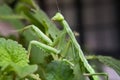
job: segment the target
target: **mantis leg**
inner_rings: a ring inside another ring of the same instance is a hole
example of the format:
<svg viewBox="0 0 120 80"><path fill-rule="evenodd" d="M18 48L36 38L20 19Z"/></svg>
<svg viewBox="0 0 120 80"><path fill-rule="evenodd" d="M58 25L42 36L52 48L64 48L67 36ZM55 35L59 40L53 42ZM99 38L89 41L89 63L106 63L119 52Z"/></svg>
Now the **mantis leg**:
<svg viewBox="0 0 120 80"><path fill-rule="evenodd" d="M83 74L86 76L95 76L100 75L105 76L105 79L108 80L109 78L108 79L108 74L106 73L97 73L93 74Z"/></svg>
<svg viewBox="0 0 120 80"><path fill-rule="evenodd" d="M36 36L40 37L38 38L40 39L46 43L46 44L51 45L52 45L53 42L52 41L49 37L42 32L39 28L34 25L31 25L27 26L17 31L21 31L19 32L24 31L29 29L33 29L32 30L36 35Z"/></svg>
<svg viewBox="0 0 120 80"><path fill-rule="evenodd" d="M34 40L32 41L31 41L28 47L28 57L29 59L31 49L32 47L32 45L34 45L38 47L44 51L49 52L51 52L55 54L59 53L60 51L52 47L42 43Z"/></svg>

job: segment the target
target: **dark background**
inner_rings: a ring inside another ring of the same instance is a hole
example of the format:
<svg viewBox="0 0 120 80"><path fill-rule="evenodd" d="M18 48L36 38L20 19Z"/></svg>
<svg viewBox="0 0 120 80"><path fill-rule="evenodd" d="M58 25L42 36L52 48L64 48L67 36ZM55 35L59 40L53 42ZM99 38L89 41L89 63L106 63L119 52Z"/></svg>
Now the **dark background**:
<svg viewBox="0 0 120 80"><path fill-rule="evenodd" d="M71 26L72 29L80 33L80 37L77 38L83 49L84 46L86 48L90 51L95 53L96 54L108 55L113 56L120 59L120 55L119 57L120 51L120 0L58 0L59 7L61 11ZM52 16L55 14L57 10L56 1L54 0L37 0L38 3L44 11L45 11L50 15L48 16Z"/></svg>
<svg viewBox="0 0 120 80"><path fill-rule="evenodd" d="M120 14L120 0L57 0L58 2L59 8L66 19L69 23L73 31L76 31L80 33L80 35L77 39L83 49L85 48L86 49L92 53L104 55L107 55L115 57L120 59L120 55L119 57L120 51ZM50 17L54 16L54 14L58 11L56 3L56 0L36 0L36 2L49 16ZM16 2L18 0L14 0L16 1L10 5L13 6Z"/></svg>

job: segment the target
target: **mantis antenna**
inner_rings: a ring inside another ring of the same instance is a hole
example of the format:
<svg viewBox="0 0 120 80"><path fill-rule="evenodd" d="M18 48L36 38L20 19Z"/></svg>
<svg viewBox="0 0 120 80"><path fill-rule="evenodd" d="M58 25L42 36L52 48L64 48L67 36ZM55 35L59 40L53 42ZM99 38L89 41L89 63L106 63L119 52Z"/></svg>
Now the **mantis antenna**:
<svg viewBox="0 0 120 80"><path fill-rule="evenodd" d="M56 4L58 12L62 13L61 12L61 11L59 7L58 0L56 0Z"/></svg>

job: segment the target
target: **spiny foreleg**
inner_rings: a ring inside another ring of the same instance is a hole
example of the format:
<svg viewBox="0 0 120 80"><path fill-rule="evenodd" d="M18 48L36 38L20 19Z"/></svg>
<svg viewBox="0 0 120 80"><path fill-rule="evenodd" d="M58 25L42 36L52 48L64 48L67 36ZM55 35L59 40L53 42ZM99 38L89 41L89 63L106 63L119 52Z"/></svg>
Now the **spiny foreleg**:
<svg viewBox="0 0 120 80"><path fill-rule="evenodd" d="M52 53L57 54L61 51L59 50L58 50L50 46L40 42L33 40L34 41L30 41L30 43L28 47L28 57L29 59L31 49L32 47L32 45L34 45L38 47L42 50L44 51L52 54Z"/></svg>

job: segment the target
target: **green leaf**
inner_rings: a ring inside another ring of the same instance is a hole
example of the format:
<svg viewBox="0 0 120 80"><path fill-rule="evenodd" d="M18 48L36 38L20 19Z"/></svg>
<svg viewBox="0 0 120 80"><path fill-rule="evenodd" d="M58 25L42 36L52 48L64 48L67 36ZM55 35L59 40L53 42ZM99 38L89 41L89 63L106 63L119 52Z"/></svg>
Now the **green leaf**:
<svg viewBox="0 0 120 80"><path fill-rule="evenodd" d="M81 66L80 68L79 64L76 64L73 69L74 71L74 76L75 74L74 79L75 80L85 80L85 76L83 76L83 73L81 71Z"/></svg>
<svg viewBox="0 0 120 80"><path fill-rule="evenodd" d="M99 61L108 66L114 69L118 74L119 76L120 74L120 60L115 59L111 57L105 56L99 56L97 57Z"/></svg>
<svg viewBox="0 0 120 80"><path fill-rule="evenodd" d="M23 5L25 4L21 4L20 6L19 4L19 7L18 11L21 7L21 11L25 14L24 15L27 19L28 20L33 24L35 25L50 38L54 41L56 39L60 32L56 26L55 25L41 9L37 10L35 10L31 11L30 9L25 6ZM44 59L47 55L48 57L48 55L34 47L33 49L32 47L31 55L30 59L32 63L41 63L42 61L42 63L46 60ZM36 35L35 35L29 31L30 32L26 31L25 30L24 35L27 41L25 42L28 42L34 39L34 40L38 40L40 39L36 38ZM30 35L32 36L29 36Z"/></svg>
<svg viewBox="0 0 120 80"><path fill-rule="evenodd" d="M33 7L34 7L34 3L35 4L33 0L19 0L21 4L22 3L26 4Z"/></svg>
<svg viewBox="0 0 120 80"><path fill-rule="evenodd" d="M54 61L49 64L48 65L46 71L47 75L46 73L46 80L73 80L74 74L73 76L73 71L70 67L69 64L65 63L67 62L58 61Z"/></svg>
<svg viewBox="0 0 120 80"><path fill-rule="evenodd" d="M7 40L3 38L0 38L0 63L1 71L5 71L9 73L9 72L13 71L21 78L22 78L36 71L37 69L37 65L28 65L29 60L27 54L26 55L27 51L22 47L23 46L19 44L15 41L9 39Z"/></svg>
<svg viewBox="0 0 120 80"><path fill-rule="evenodd" d="M23 46L19 44L15 41L9 39L7 40L3 38L0 38L0 64L1 62L0 66L5 66L9 64L10 63L14 63L20 66L24 66L28 65L28 61L29 62L27 54L26 55L27 51L26 52L25 48L21 47Z"/></svg>
<svg viewBox="0 0 120 80"><path fill-rule="evenodd" d="M15 71L17 75L21 78L23 78L31 74L36 71L38 67L36 66L38 65L30 65L24 66L22 67L15 64L11 64L11 66L13 69L13 71Z"/></svg>
<svg viewBox="0 0 120 80"><path fill-rule="evenodd" d="M19 29L23 27L24 26L22 22L18 19L16 18L12 18L15 17L15 13L14 15L13 11L8 5L4 4L2 5L0 5L0 20L11 24L11 25L17 29ZM12 17L11 18L11 16L12 16Z"/></svg>
<svg viewBox="0 0 120 80"><path fill-rule="evenodd" d="M17 5L17 9L16 7L17 10L22 12L23 13L24 13L25 18L33 24L35 25L50 38L54 41L56 39L60 32L55 25L41 9L37 10L35 10L35 9L31 11L30 7L29 9L27 5L20 3L21 4ZM32 63L44 63L45 59L44 58L49 55L45 54L46 53L39 50L39 49L34 47L33 49L32 47L31 55L30 59ZM28 42L34 39L35 40L40 40L36 37L37 36L33 34L35 33L32 33L29 31L30 32L26 31L25 30L24 34L26 41L27 42ZM30 35L32 36L29 36Z"/></svg>
<svg viewBox="0 0 120 80"><path fill-rule="evenodd" d="M38 48L39 47L33 46L32 48L31 55L30 59L31 63L38 64L44 64L49 63L47 62L53 60L49 58L50 56L51 55L47 53ZM51 56L51 58L52 58L52 57Z"/></svg>
<svg viewBox="0 0 120 80"><path fill-rule="evenodd" d="M24 13L27 18L31 23L35 25L43 32L47 35L49 35L49 38L50 36L53 40L56 39L57 35L58 35L59 31L57 28L48 17L41 9L37 10L33 10L33 12L32 12L28 10L24 11Z"/></svg>
<svg viewBox="0 0 120 80"><path fill-rule="evenodd" d="M21 12L18 13L23 13L24 14L23 17L24 15L26 19L36 26L44 33L50 37L54 40L56 37L57 34L58 36L59 31L57 27L55 25L48 17L45 13L45 12L40 9L29 8L29 7L25 5L27 4L22 4L20 3L17 7L17 9L16 10Z"/></svg>
<svg viewBox="0 0 120 80"><path fill-rule="evenodd" d="M58 36L59 30L58 29L52 22L44 12L40 9L38 10L34 10L34 15L32 15L36 20L37 18L37 22L38 20L42 25L42 26L38 26L38 27L42 27L43 25L44 29L48 32L45 33L51 34L50 35L54 40L56 37L57 34Z"/></svg>

